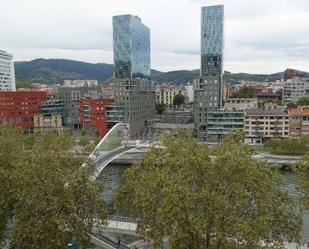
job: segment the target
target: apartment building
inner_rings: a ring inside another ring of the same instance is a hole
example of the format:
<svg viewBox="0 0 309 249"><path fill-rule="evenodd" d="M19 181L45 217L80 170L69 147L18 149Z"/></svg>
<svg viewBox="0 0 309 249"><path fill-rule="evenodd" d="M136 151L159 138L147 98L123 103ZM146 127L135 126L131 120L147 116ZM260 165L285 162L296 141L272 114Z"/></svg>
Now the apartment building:
<svg viewBox="0 0 309 249"><path fill-rule="evenodd" d="M303 107L293 108L289 109L288 111L290 118L289 132L289 136L292 138L297 138L301 137L305 135L309 135L309 106L301 106Z"/></svg>
<svg viewBox="0 0 309 249"><path fill-rule="evenodd" d="M0 91L16 91L15 75L13 57L12 55L4 51L0 50Z"/></svg>
<svg viewBox="0 0 309 249"><path fill-rule="evenodd" d="M229 98L225 100L224 108L231 110L240 110L253 109L258 107L257 99L255 98Z"/></svg>
<svg viewBox="0 0 309 249"><path fill-rule="evenodd" d="M279 108L273 109L254 108L256 109L250 109L245 111L245 125L244 129L245 133L245 143L250 144L261 144L270 139L276 137L280 137L285 138L289 137L289 116L288 112L284 109Z"/></svg>

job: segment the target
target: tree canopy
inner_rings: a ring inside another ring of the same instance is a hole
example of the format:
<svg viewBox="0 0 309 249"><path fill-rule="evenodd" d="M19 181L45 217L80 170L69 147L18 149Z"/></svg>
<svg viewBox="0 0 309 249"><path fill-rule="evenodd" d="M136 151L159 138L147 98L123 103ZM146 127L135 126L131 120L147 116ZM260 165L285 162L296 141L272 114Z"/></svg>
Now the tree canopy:
<svg viewBox="0 0 309 249"><path fill-rule="evenodd" d="M281 155L303 155L307 153L308 152L309 142L309 136L307 135L297 139L299 138L283 138L285 139L279 138L275 138L268 141L264 143L264 146L265 150L272 154Z"/></svg>
<svg viewBox="0 0 309 249"><path fill-rule="evenodd" d="M309 105L309 98L307 97L302 97L300 98L299 98L296 104L298 105L296 106L304 106Z"/></svg>
<svg viewBox="0 0 309 249"><path fill-rule="evenodd" d="M90 163L83 165L85 159L71 152L73 138L66 134L59 135L52 133L31 135L33 139L29 139L29 135L24 135L21 129L17 129L0 126L0 178L1 182L0 189L0 235L2 239L6 236L11 240L11 248L36 249L42 248L51 249L64 249L70 241L75 240L84 248L89 248L89 233L94 226L102 227L105 223L107 213L105 202L99 198L102 189L102 185L91 180L89 176L93 171L93 167ZM7 226L8 222L13 225Z"/></svg>
<svg viewBox="0 0 309 249"><path fill-rule="evenodd" d="M263 162L254 161L251 159L252 149L242 144L240 134L228 136L222 145L210 150L207 146L194 139L191 134L180 130L176 136L169 136L164 138L163 143L164 148L153 148L148 152L144 161L135 164L125 172L123 184L115 198L116 207L122 207L124 211L137 219L139 234L144 236L146 240L152 240L157 247L162 248L162 242L163 238L169 238L170 249L212 249L216 248L225 249L237 249L284 248L283 241L300 241L299 233L301 229L301 214L294 199L288 195L286 191L279 187L282 180L278 172L272 169Z"/></svg>
<svg viewBox="0 0 309 249"><path fill-rule="evenodd" d="M178 106L182 106L180 105L184 104L185 100L185 96L183 94L179 93L175 95L173 99L173 105Z"/></svg>
<svg viewBox="0 0 309 249"><path fill-rule="evenodd" d="M165 105L161 103L157 103L156 106L156 110L159 115L162 115L164 113L165 109Z"/></svg>
<svg viewBox="0 0 309 249"><path fill-rule="evenodd" d="M245 87L243 88L238 91L233 93L231 97L232 98L252 98L254 97L254 93L256 92L255 88L251 87Z"/></svg>

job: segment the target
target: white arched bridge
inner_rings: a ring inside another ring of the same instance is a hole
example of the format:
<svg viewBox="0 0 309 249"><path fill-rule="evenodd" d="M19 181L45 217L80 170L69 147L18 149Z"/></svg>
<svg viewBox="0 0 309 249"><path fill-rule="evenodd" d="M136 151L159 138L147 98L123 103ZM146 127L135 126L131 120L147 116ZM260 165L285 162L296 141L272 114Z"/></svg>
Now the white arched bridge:
<svg viewBox="0 0 309 249"><path fill-rule="evenodd" d="M129 125L125 123L119 123L113 127L104 137L96 147L90 156L91 161L95 162L95 167L96 169L91 179L95 180L106 166L115 159L120 156L130 151L140 147L149 147L149 141L134 140L130 140Z"/></svg>

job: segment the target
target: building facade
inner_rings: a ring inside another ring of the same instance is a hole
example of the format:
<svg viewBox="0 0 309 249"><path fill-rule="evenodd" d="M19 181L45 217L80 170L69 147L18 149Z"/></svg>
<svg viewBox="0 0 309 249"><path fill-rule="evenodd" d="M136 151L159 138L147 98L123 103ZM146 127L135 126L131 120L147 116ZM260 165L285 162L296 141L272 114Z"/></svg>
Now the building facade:
<svg viewBox="0 0 309 249"><path fill-rule="evenodd" d="M34 115L33 120L34 118L34 128L35 130L39 130L41 133L54 131L59 133L63 131L62 121L62 117L61 114L54 113L52 114L47 116L43 114L38 114Z"/></svg>
<svg viewBox="0 0 309 249"><path fill-rule="evenodd" d="M258 102L256 98L229 98L225 100L225 105L224 105L226 109L233 110L243 110L257 108L258 106Z"/></svg>
<svg viewBox="0 0 309 249"><path fill-rule="evenodd" d="M261 144L268 140L275 137L288 138L289 136L289 115L286 110L277 108L275 109L269 109L257 108L255 109L250 109L245 111L245 143L250 144Z"/></svg>
<svg viewBox="0 0 309 249"><path fill-rule="evenodd" d="M14 92L0 92L0 124L5 125L10 125L27 129L32 130L34 126L34 118L33 120L34 115L41 114L42 108L41 110L42 105L46 100L47 96L47 92L33 91L16 91Z"/></svg>
<svg viewBox="0 0 309 249"><path fill-rule="evenodd" d="M200 77L194 81L194 110L195 132L199 140L206 141L207 137L207 113L211 110L215 110L222 107L223 95L223 83L222 79L223 73L223 59L224 37L224 5L220 5L216 6L202 7L201 22L201 62Z"/></svg>
<svg viewBox="0 0 309 249"><path fill-rule="evenodd" d="M303 107L293 108L289 109L288 111L290 118L289 132L289 136L292 138L298 138L307 135L309 135L309 107L307 106L301 106Z"/></svg>
<svg viewBox="0 0 309 249"><path fill-rule="evenodd" d="M102 137L107 133L110 127L107 121L107 117L106 106L112 103L114 101L111 99L105 99L99 98L95 99L89 98L84 98L80 100L80 118L81 128L88 129L89 129L93 131L97 129L99 131L99 135Z"/></svg>
<svg viewBox="0 0 309 249"><path fill-rule="evenodd" d="M4 51L0 50L0 91L16 91L15 74L13 58L13 56Z"/></svg>
<svg viewBox="0 0 309 249"><path fill-rule="evenodd" d="M186 91L180 88L160 88L156 90L156 103L164 104L167 107L173 107L173 103L175 95L180 94L184 95L186 98Z"/></svg>
<svg viewBox="0 0 309 249"><path fill-rule="evenodd" d="M133 135L137 133L144 128L147 123L147 121L153 117L155 113L155 101L153 87L150 78L151 69L150 62L150 29L144 25L139 17L130 15L113 16L113 36L114 58L114 76L115 98L115 106L122 106L124 111L124 117L122 122L128 123L130 127L130 133Z"/></svg>
<svg viewBox="0 0 309 249"><path fill-rule="evenodd" d="M287 76L287 81L286 79L283 83L282 98L282 103L285 105L289 104L290 102L295 103L302 97L309 97L309 77L300 77L288 78Z"/></svg>
<svg viewBox="0 0 309 249"><path fill-rule="evenodd" d="M98 85L98 81L96 80L64 80L64 85L62 86L67 87L96 87Z"/></svg>
<svg viewBox="0 0 309 249"><path fill-rule="evenodd" d="M207 126L205 131L207 135L206 139L207 143L215 143L222 142L225 136L229 133L235 131L243 131L244 127L244 112L245 111L241 110L216 109L218 110L208 110L206 114L206 118Z"/></svg>
<svg viewBox="0 0 309 249"><path fill-rule="evenodd" d="M98 97L100 94L100 88L98 87L61 87L58 89L57 98L58 98L63 101L63 107L64 105L63 114L63 121L64 125L70 128L75 129L79 129L80 127L80 100L83 98L89 97L94 98Z"/></svg>

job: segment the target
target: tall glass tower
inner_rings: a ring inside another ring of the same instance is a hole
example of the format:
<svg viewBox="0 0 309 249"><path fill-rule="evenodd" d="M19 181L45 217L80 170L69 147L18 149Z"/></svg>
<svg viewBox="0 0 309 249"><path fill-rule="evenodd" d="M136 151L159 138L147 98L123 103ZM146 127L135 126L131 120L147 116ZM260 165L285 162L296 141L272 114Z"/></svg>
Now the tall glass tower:
<svg viewBox="0 0 309 249"><path fill-rule="evenodd" d="M123 15L119 16L113 16L113 32L114 54L115 78L150 78L150 74L151 70L150 65L150 32L149 28L144 25L139 17L130 15Z"/></svg>
<svg viewBox="0 0 309 249"><path fill-rule="evenodd" d="M199 139L206 142L208 135L208 129L211 125L208 119L209 113L217 110L221 108L223 103L223 82L222 78L223 74L223 58L224 36L224 5L219 5L215 6L209 6L201 8L201 62L200 77L194 81L194 109L195 131Z"/></svg>
<svg viewBox="0 0 309 249"><path fill-rule="evenodd" d="M115 113L122 109L122 113L119 117L115 117L121 122L127 122L130 126L130 133L133 135L138 133L146 126L149 119L153 118L155 110L155 102L154 93L152 88L152 84L150 80L151 75L150 56L150 29L142 23L140 17L130 15L113 16L113 36L114 58L114 74L115 96Z"/></svg>
<svg viewBox="0 0 309 249"><path fill-rule="evenodd" d="M223 52L224 16L224 5L219 5L217 6L202 7L201 24L201 76L206 76L214 74L222 75Z"/></svg>

